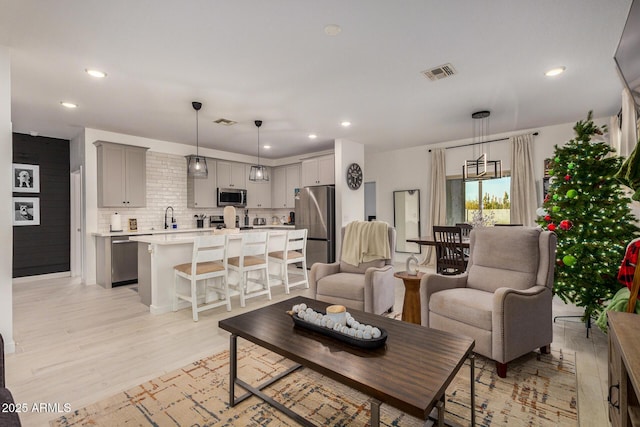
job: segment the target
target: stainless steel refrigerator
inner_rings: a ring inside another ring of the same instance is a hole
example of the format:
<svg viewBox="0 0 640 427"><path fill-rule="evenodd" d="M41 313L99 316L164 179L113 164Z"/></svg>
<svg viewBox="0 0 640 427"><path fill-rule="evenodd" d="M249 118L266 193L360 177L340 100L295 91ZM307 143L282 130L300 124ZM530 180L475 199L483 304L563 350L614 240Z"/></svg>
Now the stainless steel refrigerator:
<svg viewBox="0 0 640 427"><path fill-rule="evenodd" d="M316 186L302 188L295 200L295 229L308 229L306 252L307 266L309 269L315 262L330 263L335 262L335 186Z"/></svg>

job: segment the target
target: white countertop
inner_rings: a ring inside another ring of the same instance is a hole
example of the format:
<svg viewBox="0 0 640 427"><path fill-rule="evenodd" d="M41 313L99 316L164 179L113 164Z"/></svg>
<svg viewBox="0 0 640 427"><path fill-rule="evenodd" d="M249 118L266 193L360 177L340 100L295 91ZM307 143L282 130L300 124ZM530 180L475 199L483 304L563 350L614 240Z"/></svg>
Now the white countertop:
<svg viewBox="0 0 640 427"><path fill-rule="evenodd" d="M207 234L227 234L230 239L239 240L242 233L251 233L253 230L225 229L218 230L209 228L210 229L195 229L191 232L175 233L161 233L153 235L130 236L130 240L148 244L167 245L191 244L198 235ZM285 234L285 230L271 230L269 234L270 237L277 236Z"/></svg>
<svg viewBox="0 0 640 427"><path fill-rule="evenodd" d="M150 229L134 231L105 232L103 233L91 233L92 236L97 237L137 236L144 235L155 235L189 233L212 231L216 228L205 227L207 228L192 228L170 229ZM266 225L262 226L251 226L255 229L280 229L284 230L289 229L295 229L295 225Z"/></svg>

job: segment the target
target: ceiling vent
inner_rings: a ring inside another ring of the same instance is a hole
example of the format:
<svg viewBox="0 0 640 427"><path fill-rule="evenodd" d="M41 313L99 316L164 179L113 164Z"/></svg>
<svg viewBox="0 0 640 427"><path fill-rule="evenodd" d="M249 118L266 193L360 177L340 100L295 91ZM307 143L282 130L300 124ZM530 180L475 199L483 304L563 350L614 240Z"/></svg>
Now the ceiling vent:
<svg viewBox="0 0 640 427"><path fill-rule="evenodd" d="M231 120L223 118L218 118L220 119L214 120L214 123L219 124L226 126L231 126L237 123L236 121Z"/></svg>
<svg viewBox="0 0 640 427"><path fill-rule="evenodd" d="M433 81L439 80L453 75L457 73L455 69L450 62L446 64L442 65L428 70L422 71L422 74L429 78L432 82Z"/></svg>

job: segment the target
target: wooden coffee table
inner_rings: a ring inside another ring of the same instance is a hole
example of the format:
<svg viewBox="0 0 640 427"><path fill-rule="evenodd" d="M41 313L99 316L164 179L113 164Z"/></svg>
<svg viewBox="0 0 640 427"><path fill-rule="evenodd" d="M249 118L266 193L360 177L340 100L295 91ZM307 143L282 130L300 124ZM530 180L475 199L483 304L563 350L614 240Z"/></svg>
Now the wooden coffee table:
<svg viewBox="0 0 640 427"><path fill-rule="evenodd" d="M324 312L328 304L302 297L297 297L220 321L219 327L231 333L230 342L230 406L234 406L252 395L258 396L302 425L313 426L311 422L268 396L262 390L300 367L304 366L372 397L371 402L371 426L379 426L380 406L383 402L413 416L426 420L435 408L439 426L444 422L445 391L466 359L470 358L471 422L475 425L473 340L470 338L354 310L348 310L360 322L380 327L387 331L388 337L384 346L373 350L360 349L328 336L295 326L287 312L296 304L305 303L314 310ZM285 357L299 364L263 384L251 386L237 376L237 340L238 336ZM235 397L236 384L249 392L241 396Z"/></svg>

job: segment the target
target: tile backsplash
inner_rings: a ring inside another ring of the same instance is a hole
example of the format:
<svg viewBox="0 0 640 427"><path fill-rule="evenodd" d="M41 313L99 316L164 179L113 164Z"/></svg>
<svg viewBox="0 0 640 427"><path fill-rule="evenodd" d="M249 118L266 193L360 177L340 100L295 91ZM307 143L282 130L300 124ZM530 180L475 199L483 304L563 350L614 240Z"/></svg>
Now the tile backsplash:
<svg viewBox="0 0 640 427"><path fill-rule="evenodd" d="M184 156L148 151L146 159L146 180L147 206L143 208L98 208L98 233L110 232L110 216L117 212L121 217L123 229L127 231L128 219L133 218L137 219L137 226L139 231L164 228L164 218L166 207L171 206L174 210L174 216L180 229L196 228L196 214L215 215L222 215L223 208L196 209L187 207L187 163ZM286 218L292 209L249 209L250 225L255 217L264 217L269 225L273 216ZM244 209L236 209L242 223L244 215ZM205 227L209 226L208 217L205 223Z"/></svg>

